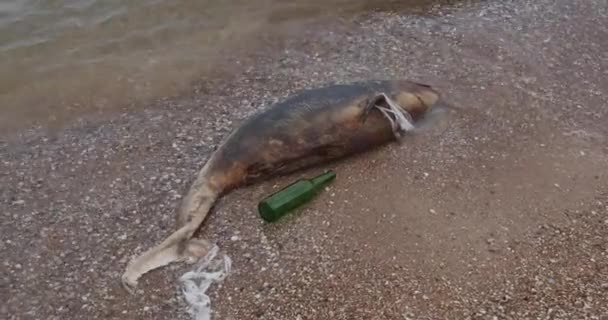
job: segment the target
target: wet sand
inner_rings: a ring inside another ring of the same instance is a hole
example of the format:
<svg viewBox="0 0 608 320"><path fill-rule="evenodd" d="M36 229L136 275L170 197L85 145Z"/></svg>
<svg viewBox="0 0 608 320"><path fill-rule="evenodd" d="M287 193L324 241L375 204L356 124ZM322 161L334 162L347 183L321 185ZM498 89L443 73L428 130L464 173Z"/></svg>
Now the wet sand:
<svg viewBox="0 0 608 320"><path fill-rule="evenodd" d="M379 78L409 78L435 85L449 102L460 108L400 145L395 144L327 166L239 189L219 200L199 236L214 240L233 260L233 271L223 283L210 289L215 319L606 319L608 315L608 86L607 82L608 9L602 1L520 1L462 4L454 8L438 8L433 16L424 17L374 12L351 20L318 23L281 44L238 61L243 71L183 98L159 100L156 107L109 117L85 119L59 131L26 130L3 136L1 143L0 197L3 264L2 319L188 319L176 279L191 268L179 264L150 273L141 280L138 295L128 296L118 282L130 256L159 242L173 230L174 211L197 170L223 138L247 116L297 91L330 83ZM275 225L264 225L254 209L258 199L297 178L313 176L328 167L339 175L332 185L309 205Z"/></svg>

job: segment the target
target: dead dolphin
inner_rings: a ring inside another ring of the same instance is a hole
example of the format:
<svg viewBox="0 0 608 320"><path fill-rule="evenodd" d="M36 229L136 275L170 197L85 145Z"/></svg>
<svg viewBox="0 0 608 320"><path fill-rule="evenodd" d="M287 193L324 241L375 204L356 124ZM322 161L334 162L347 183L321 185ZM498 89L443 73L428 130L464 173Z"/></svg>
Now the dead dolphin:
<svg viewBox="0 0 608 320"><path fill-rule="evenodd" d="M198 174L182 203L177 218L177 230L161 243L131 261L122 277L122 283L129 292L137 285L137 281L144 273L176 261L193 262L207 253L211 246L207 240L191 238L203 222L216 199L232 189L266 178L287 173L371 149L400 138L402 133L414 129L414 124L439 101L440 95L431 86L407 80L377 80L373 81L339 84L305 91L272 106L265 111L254 116L233 132L211 156Z"/></svg>

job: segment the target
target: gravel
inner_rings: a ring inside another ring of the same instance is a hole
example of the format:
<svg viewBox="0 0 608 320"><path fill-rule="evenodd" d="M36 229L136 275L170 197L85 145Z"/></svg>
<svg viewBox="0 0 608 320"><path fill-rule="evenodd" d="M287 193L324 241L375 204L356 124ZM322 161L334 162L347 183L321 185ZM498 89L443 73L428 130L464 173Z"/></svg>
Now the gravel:
<svg viewBox="0 0 608 320"><path fill-rule="evenodd" d="M608 10L604 1L521 0L462 3L451 7L437 7L424 16L375 12L346 20L324 21L290 36L285 42L240 59L241 71L189 97L160 100L145 110L99 118L83 119L55 132L37 127L4 136L0 142L0 184L2 271L2 319L188 319L176 279L190 267L176 264L147 274L140 282L138 295L127 295L118 282L129 258L162 240L173 230L175 209L196 172L224 137L248 116L298 90L331 83L377 78L409 78L433 84L461 111L445 114L400 145L394 144L331 165L338 178L314 202L276 224L266 226L255 212L256 200L297 178L316 174L320 167L234 191L219 200L199 236L214 240L233 260L232 272L221 285L209 289L216 319L608 319L608 82L607 78Z"/></svg>

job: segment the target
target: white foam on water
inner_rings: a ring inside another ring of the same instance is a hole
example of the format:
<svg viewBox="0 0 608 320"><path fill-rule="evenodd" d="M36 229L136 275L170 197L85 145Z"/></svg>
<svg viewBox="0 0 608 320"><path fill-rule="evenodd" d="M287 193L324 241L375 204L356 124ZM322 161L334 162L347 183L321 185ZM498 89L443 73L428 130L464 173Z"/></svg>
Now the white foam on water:
<svg viewBox="0 0 608 320"><path fill-rule="evenodd" d="M218 258L219 248L215 244L208 254L197 262L195 269L184 274L179 278L183 286L182 290L185 299L189 306L187 311L191 315L193 320L211 320L211 302L210 297L205 293L213 282L220 282L230 273L232 261L228 256L223 254Z"/></svg>

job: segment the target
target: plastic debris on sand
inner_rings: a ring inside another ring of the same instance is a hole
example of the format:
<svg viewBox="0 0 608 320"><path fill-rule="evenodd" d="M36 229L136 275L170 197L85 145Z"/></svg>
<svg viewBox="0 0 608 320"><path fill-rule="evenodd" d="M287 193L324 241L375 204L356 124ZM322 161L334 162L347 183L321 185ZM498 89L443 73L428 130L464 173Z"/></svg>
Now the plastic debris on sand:
<svg viewBox="0 0 608 320"><path fill-rule="evenodd" d="M195 269L184 274L179 278L183 286L182 290L185 299L189 306L188 312L194 320L211 320L211 302L210 298L206 293L211 284L220 282L230 273L232 260L228 256L221 254L218 258L219 249L217 245L214 245L207 255L198 261Z"/></svg>

